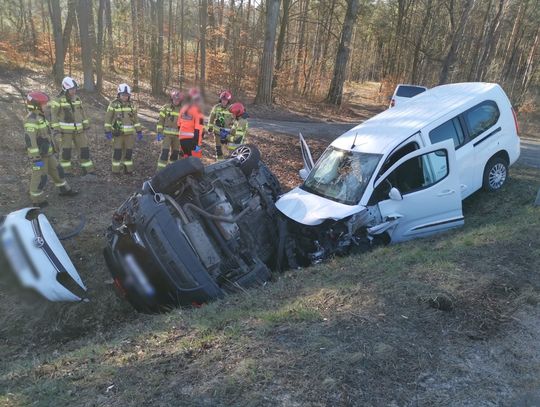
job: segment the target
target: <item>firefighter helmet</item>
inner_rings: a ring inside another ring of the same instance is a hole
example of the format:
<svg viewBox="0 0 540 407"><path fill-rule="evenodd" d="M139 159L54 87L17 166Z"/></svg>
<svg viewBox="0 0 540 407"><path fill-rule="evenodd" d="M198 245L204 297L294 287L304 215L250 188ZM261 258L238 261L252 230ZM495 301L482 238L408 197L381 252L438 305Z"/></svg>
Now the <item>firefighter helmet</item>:
<svg viewBox="0 0 540 407"><path fill-rule="evenodd" d="M235 118L242 116L245 112L245 108L243 104L238 102L233 104L232 104L229 109L229 110L233 115Z"/></svg>
<svg viewBox="0 0 540 407"><path fill-rule="evenodd" d="M225 100L230 101L232 99L232 95L230 91L226 90L221 92L219 97L221 101L222 100L225 99Z"/></svg>
<svg viewBox="0 0 540 407"><path fill-rule="evenodd" d="M41 109L48 103L49 99L48 95L42 92L38 91L33 91L28 94L26 99L27 99L26 103L29 108L33 109L37 108Z"/></svg>
<svg viewBox="0 0 540 407"><path fill-rule="evenodd" d="M129 85L125 83L121 83L123 84L118 85L118 90L117 88L118 95L123 94L131 95L131 89Z"/></svg>
<svg viewBox="0 0 540 407"><path fill-rule="evenodd" d="M199 89L197 88L191 88L188 93L191 100L195 100L200 99L201 95Z"/></svg>
<svg viewBox="0 0 540 407"><path fill-rule="evenodd" d="M73 78L69 77L65 77L62 82L62 90L65 91L75 88L76 89L79 87L78 84Z"/></svg>
<svg viewBox="0 0 540 407"><path fill-rule="evenodd" d="M178 105L184 100L184 93L179 91L175 89L170 92L170 98L173 104Z"/></svg>

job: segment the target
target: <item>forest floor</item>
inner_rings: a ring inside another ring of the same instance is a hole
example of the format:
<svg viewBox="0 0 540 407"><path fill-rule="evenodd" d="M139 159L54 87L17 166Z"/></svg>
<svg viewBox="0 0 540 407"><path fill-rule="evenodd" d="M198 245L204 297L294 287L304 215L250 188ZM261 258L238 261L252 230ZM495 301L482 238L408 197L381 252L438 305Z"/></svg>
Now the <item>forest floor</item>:
<svg viewBox="0 0 540 407"><path fill-rule="evenodd" d="M103 114L109 101L103 96L81 95L92 122L91 148L98 175L97 179L69 178L81 195L63 200L49 188L49 207L45 212L58 229L69 230L83 213L88 223L81 234L64 245L89 290L90 302L77 304L26 303L0 273L0 406L52 405L111 406L169 405L204 406L350 406L540 406L540 209L531 206L539 186L540 170L521 165L512 168L511 179L499 194L478 193L464 201L465 227L438 236L335 259L316 266L275 275L273 283L194 309L176 309L165 315L140 315L115 295L101 252L112 212L155 171L159 148L152 134L136 146L135 174L113 177L110 173L110 147L102 135ZM24 112L21 95L33 87L55 94L50 78L36 71L1 69L0 74L0 213L5 213L27 206L30 172L21 131ZM258 129L257 120L291 122L359 122L383 108L360 95L355 115L340 115L311 106L291 113L283 109L251 110L255 131L250 141L259 146L265 161L287 189L299 184L300 154L296 139L279 132ZM139 101L143 123L151 130L160 101L148 97ZM315 136L310 141L316 158L328 142ZM211 156L212 144L205 142L205 157ZM437 307L443 301L450 304L444 312ZM112 96L115 89L110 85L105 94Z"/></svg>

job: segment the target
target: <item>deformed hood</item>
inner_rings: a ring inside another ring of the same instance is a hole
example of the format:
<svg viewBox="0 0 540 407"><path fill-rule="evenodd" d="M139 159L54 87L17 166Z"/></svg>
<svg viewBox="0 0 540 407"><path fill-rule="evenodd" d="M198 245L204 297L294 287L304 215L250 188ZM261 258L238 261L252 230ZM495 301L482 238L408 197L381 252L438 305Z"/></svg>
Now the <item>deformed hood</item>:
<svg viewBox="0 0 540 407"><path fill-rule="evenodd" d="M347 205L324 198L306 191L298 187L283 195L276 203L276 208L286 216L299 223L310 226L318 225L328 219L339 220L352 215L360 211L365 208L360 205Z"/></svg>

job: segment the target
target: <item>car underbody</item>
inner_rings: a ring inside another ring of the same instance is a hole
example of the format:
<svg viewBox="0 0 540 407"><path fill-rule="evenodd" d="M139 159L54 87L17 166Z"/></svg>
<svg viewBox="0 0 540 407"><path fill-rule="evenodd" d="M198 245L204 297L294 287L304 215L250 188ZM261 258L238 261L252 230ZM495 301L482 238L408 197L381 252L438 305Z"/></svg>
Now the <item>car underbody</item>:
<svg viewBox="0 0 540 407"><path fill-rule="evenodd" d="M271 269L276 268L278 244L277 212L274 203L281 191L279 182L261 161L255 148L246 145L247 154L236 158L216 163L205 168L197 158L190 158L174 163L145 183L140 191L131 196L114 214L112 224L108 230L105 256L117 287L137 310L151 312L160 311L173 306L203 303L222 296L226 293L240 290L266 282L271 278Z"/></svg>

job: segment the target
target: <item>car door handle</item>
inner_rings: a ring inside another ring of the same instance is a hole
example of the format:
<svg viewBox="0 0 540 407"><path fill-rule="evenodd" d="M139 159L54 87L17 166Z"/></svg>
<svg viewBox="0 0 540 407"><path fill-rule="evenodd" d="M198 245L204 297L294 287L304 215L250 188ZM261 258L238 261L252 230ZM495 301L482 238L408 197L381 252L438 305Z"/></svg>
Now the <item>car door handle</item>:
<svg viewBox="0 0 540 407"><path fill-rule="evenodd" d="M450 189L446 189L437 194L437 196L445 196L450 195L456 192L454 191L456 190Z"/></svg>

